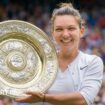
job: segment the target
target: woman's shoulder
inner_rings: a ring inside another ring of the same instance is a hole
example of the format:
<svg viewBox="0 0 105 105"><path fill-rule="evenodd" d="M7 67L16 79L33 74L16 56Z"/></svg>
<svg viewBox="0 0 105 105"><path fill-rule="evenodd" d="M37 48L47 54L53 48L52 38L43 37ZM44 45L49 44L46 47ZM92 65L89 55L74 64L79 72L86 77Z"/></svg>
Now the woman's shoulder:
<svg viewBox="0 0 105 105"><path fill-rule="evenodd" d="M82 62L90 63L91 62L95 61L95 63L101 62L102 64L102 60L101 57L97 56L98 55L88 54L80 51L80 55L79 53L80 57L78 58L80 58Z"/></svg>

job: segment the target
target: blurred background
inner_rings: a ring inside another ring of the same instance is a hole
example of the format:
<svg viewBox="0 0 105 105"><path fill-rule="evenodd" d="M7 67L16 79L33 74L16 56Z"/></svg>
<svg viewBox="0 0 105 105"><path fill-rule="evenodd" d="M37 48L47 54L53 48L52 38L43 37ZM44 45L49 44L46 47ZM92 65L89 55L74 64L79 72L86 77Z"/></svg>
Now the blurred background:
<svg viewBox="0 0 105 105"><path fill-rule="evenodd" d="M0 22L5 20L16 19L23 20L31 23L37 26L47 33L48 36L52 39L50 31L50 22L51 14L53 9L56 8L56 4L63 2L71 2L74 6L76 8L80 11L82 18L85 20L86 24L86 32L84 36L81 40L80 45L80 50L82 50L84 52L91 54L95 54L99 56L103 59L104 64L105 66L105 0L0 0ZM104 72L103 84L98 95L98 96L95 101L94 105L105 105L105 74ZM11 100L7 98L2 97L0 98L4 100L8 103L9 101L11 104ZM7 105L12 105L10 104L4 104ZM16 104L17 103L13 104L16 105ZM18 105L20 105L19 103ZM23 105L22 103L21 105Z"/></svg>

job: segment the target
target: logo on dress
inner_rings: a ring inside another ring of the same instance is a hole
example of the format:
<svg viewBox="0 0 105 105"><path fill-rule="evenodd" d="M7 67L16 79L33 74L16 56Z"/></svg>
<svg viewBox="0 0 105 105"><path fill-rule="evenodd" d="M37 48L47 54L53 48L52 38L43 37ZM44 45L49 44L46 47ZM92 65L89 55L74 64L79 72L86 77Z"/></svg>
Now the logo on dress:
<svg viewBox="0 0 105 105"><path fill-rule="evenodd" d="M89 66L87 65L83 67L80 67L80 70L82 70L86 68L87 67Z"/></svg>

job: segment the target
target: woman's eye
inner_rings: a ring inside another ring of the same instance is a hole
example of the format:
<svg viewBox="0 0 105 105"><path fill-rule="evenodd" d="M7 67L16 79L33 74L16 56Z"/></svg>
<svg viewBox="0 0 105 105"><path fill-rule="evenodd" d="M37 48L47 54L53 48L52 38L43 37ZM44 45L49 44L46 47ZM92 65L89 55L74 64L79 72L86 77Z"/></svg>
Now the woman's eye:
<svg viewBox="0 0 105 105"><path fill-rule="evenodd" d="M69 28L67 29L72 31L75 30L74 26L73 28Z"/></svg>
<svg viewBox="0 0 105 105"><path fill-rule="evenodd" d="M60 28L56 29L56 31L63 31L61 30L63 29Z"/></svg>

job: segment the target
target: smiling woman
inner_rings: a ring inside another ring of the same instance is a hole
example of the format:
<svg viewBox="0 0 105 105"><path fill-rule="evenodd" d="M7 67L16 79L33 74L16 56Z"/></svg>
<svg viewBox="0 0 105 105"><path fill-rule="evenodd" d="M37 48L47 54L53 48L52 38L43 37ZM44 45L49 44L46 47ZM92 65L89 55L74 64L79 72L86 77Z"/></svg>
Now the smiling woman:
<svg viewBox="0 0 105 105"><path fill-rule="evenodd" d="M52 33L53 37L57 43L60 47L58 52L57 52L59 64L59 68L58 73L54 82L50 88L48 89L46 93L34 92L30 92L26 93L29 95L26 97L21 97L16 100L18 102L24 102L38 104L43 105L41 104L48 105L92 105L97 94L101 86L102 81L103 69L103 65L102 61L98 56L85 54L86 53L81 52L78 47L79 46L80 38L83 36L84 32L84 28L82 24L82 20L78 10L77 10L73 7L71 3L63 3L61 4L60 4L59 8L55 9L52 15L52 20L51 18L52 24ZM44 99L45 103L41 103Z"/></svg>
<svg viewBox="0 0 105 105"><path fill-rule="evenodd" d="M56 18L54 22L54 26L53 35L55 39L58 43L63 51L67 53L69 53L72 51L70 50L75 51L79 48L78 47L79 44L80 38L83 34L83 29L80 29L77 21L75 17L74 19L74 16L68 15L64 15L62 16L56 16Z"/></svg>

